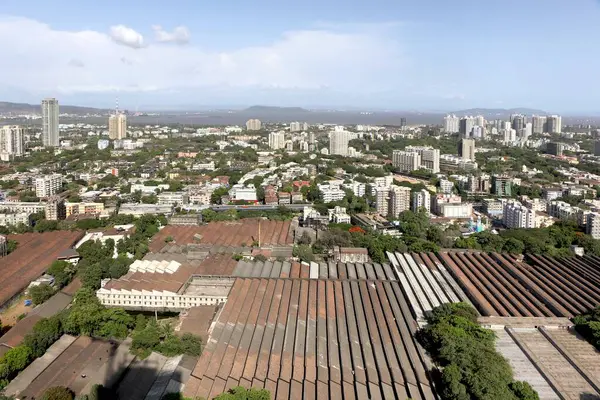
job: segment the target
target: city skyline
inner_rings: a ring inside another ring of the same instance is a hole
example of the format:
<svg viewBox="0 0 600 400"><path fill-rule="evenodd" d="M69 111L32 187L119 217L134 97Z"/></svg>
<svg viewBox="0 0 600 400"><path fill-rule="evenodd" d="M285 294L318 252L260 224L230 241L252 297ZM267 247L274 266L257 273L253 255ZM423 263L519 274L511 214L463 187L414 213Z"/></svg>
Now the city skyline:
<svg viewBox="0 0 600 400"><path fill-rule="evenodd" d="M505 108L511 105L544 109L554 113L598 113L600 84L596 84L593 57L586 44L600 37L600 30L595 23L600 15L600 3L590 0L581 0L576 6L559 0L476 4L465 0L448 4L437 1L390 3L382 0L368 6L356 1L322 4L310 1L300 6L261 1L250 4L233 1L200 6L190 1L181 1L178 8L132 1L125 5L112 1L96 4L64 0L52 5L41 2L6 0L0 19L0 42L6 54L3 75L0 79L0 100L34 103L45 97L61 98L61 103L107 107L117 94L125 107L142 109L178 106L262 104L294 106L348 107L431 110L457 110L479 106ZM592 57L591 62L577 62L583 53ZM117 3L122 16L117 20L113 12ZM71 18L61 18L63 9L70 9ZM476 50L477 57L462 57ZM517 5L520 13L507 13ZM30 37L43 37L44 41L31 41ZM256 24L257 18L268 23Z"/></svg>

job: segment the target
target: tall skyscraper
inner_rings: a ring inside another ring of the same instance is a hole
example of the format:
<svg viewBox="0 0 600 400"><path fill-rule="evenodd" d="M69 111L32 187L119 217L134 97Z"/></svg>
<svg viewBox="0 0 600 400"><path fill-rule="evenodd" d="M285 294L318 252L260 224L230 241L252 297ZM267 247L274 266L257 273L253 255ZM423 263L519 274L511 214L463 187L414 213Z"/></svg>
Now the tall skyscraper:
<svg viewBox="0 0 600 400"><path fill-rule="evenodd" d="M523 115L519 114L514 114L516 115L511 115L511 125L512 129L514 129L518 132L525 127L526 119L527 118Z"/></svg>
<svg viewBox="0 0 600 400"><path fill-rule="evenodd" d="M41 109L42 107L42 137L43 145L49 147L59 147L59 107L58 100L54 98L47 98L42 100Z"/></svg>
<svg viewBox="0 0 600 400"><path fill-rule="evenodd" d="M464 137L469 137L473 128L475 125L475 118L471 116L466 116L462 118L461 117L459 124L459 133Z"/></svg>
<svg viewBox="0 0 600 400"><path fill-rule="evenodd" d="M400 128L402 128L406 127L407 123L407 121L405 117L401 117L400 120Z"/></svg>
<svg viewBox="0 0 600 400"><path fill-rule="evenodd" d="M298 132L302 130L302 127L300 122L293 122L291 123L290 124L290 132Z"/></svg>
<svg viewBox="0 0 600 400"><path fill-rule="evenodd" d="M533 134L541 134L545 132L546 132L546 126L547 118L544 116L533 115L532 118L532 130Z"/></svg>
<svg viewBox="0 0 600 400"><path fill-rule="evenodd" d="M3 161L9 161L12 157L24 155L23 127L16 125L8 125L0 127L0 159Z"/></svg>
<svg viewBox="0 0 600 400"><path fill-rule="evenodd" d="M475 161L475 140L473 139L463 138L459 143L458 147L458 151L459 155L465 160Z"/></svg>
<svg viewBox="0 0 600 400"><path fill-rule="evenodd" d="M485 128L486 123L485 118L481 115L479 115L475 117L475 125L480 127Z"/></svg>
<svg viewBox="0 0 600 400"><path fill-rule="evenodd" d="M337 155L348 156L348 145L350 138L350 132L343 130L336 130L329 133L330 143L329 154L333 155Z"/></svg>
<svg viewBox="0 0 600 400"><path fill-rule="evenodd" d="M455 115L448 115L444 117L444 132L449 133L458 133L459 131L459 118Z"/></svg>
<svg viewBox="0 0 600 400"><path fill-rule="evenodd" d="M411 205L411 189L407 187L395 186L390 187L389 198L388 213L394 218L398 218L398 215L402 212L410 209Z"/></svg>
<svg viewBox="0 0 600 400"><path fill-rule="evenodd" d="M121 140L127 137L127 118L125 114L116 112L117 113L109 117L109 138L113 140Z"/></svg>
<svg viewBox="0 0 600 400"><path fill-rule="evenodd" d="M440 172L440 150L434 148L430 146L407 146L404 151L418 153L420 156L420 163L419 168L423 168L428 170L434 173Z"/></svg>
<svg viewBox="0 0 600 400"><path fill-rule="evenodd" d="M283 132L271 132L269 135L269 147L274 150L282 149L285 148L285 133Z"/></svg>
<svg viewBox="0 0 600 400"><path fill-rule="evenodd" d="M547 117L547 132L552 133L561 133L562 129L562 120L561 116L556 115L552 115Z"/></svg>

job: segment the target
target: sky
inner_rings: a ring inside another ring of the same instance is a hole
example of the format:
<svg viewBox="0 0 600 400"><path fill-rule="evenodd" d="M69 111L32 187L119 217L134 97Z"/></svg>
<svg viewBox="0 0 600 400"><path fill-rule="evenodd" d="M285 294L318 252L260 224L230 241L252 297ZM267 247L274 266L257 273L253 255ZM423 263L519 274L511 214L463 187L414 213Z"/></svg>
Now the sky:
<svg viewBox="0 0 600 400"><path fill-rule="evenodd" d="M130 0L0 0L0 101L38 103L42 97L57 97L61 104L113 107L118 97L121 108L194 110L209 107L240 107L256 105L431 111L449 111L475 107L498 108L527 107L568 114L600 113L600 0L309 0L297 1L265 0L176 0L168 1Z"/></svg>

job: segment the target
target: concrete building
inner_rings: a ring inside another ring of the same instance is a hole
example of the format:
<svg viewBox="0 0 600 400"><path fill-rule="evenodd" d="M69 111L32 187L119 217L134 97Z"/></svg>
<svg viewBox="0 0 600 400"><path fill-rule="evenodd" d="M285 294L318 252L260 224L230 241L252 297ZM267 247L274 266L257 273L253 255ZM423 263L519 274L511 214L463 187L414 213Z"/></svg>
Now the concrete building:
<svg viewBox="0 0 600 400"><path fill-rule="evenodd" d="M119 208L119 215L132 215L138 217L144 215L152 214L159 215L165 215L172 214L174 208L170 205L141 204L129 203L123 203Z"/></svg>
<svg viewBox="0 0 600 400"><path fill-rule="evenodd" d="M16 125L6 125L1 127L0 128L0 159L3 161L8 161L14 157L18 157L24 155L24 150L23 127Z"/></svg>
<svg viewBox="0 0 600 400"><path fill-rule="evenodd" d="M414 171L420 169L422 160L420 153L415 152L399 150L394 150L392 157L392 165L400 172L409 172Z"/></svg>
<svg viewBox="0 0 600 400"><path fill-rule="evenodd" d="M112 140L121 140L127 137L127 118L125 114L121 113L117 113L109 117L108 125L109 129L109 138Z"/></svg>
<svg viewBox="0 0 600 400"><path fill-rule="evenodd" d="M554 187L545 187L547 188L542 188L542 197L548 202L555 200L563 196L563 190L562 188Z"/></svg>
<svg viewBox="0 0 600 400"><path fill-rule="evenodd" d="M350 138L350 132L343 130L336 130L329 133L329 137L330 141L329 150L329 154L334 155L348 156L348 146Z"/></svg>
<svg viewBox="0 0 600 400"><path fill-rule="evenodd" d="M0 212L0 226L15 226L21 224L30 225L29 214L27 213L8 213Z"/></svg>
<svg viewBox="0 0 600 400"><path fill-rule="evenodd" d="M596 156L600 156L600 140L596 140L595 142L594 140L594 155Z"/></svg>
<svg viewBox="0 0 600 400"><path fill-rule="evenodd" d="M513 114L515 115L511 115L511 125L512 129L514 129L518 132L525 127L526 122L526 118L524 115L518 114Z"/></svg>
<svg viewBox="0 0 600 400"><path fill-rule="evenodd" d="M290 132L299 132L304 130L305 132L308 128L308 123L304 122L305 123L297 122L293 122L291 123L290 124Z"/></svg>
<svg viewBox="0 0 600 400"><path fill-rule="evenodd" d="M414 192L412 195L412 211L417 212L420 208L425 208L429 214L431 211L431 196L429 191L425 189L420 190L422 191Z"/></svg>
<svg viewBox="0 0 600 400"><path fill-rule="evenodd" d="M591 213L587 215L586 229L586 233L590 235L595 239L600 239L600 213Z"/></svg>
<svg viewBox="0 0 600 400"><path fill-rule="evenodd" d="M376 190L376 209L379 214L385 217L387 217L389 210L390 187L378 187Z"/></svg>
<svg viewBox="0 0 600 400"><path fill-rule="evenodd" d="M421 157L420 164L420 168L429 170L430 172L435 173L440 172L440 150L434 148L430 146L407 146L404 151L418 153Z"/></svg>
<svg viewBox="0 0 600 400"><path fill-rule="evenodd" d="M547 213L551 216L557 218L561 220L573 220L577 218L578 211L581 210L577 207L573 207L568 203L558 200L554 200L547 203Z"/></svg>
<svg viewBox="0 0 600 400"><path fill-rule="evenodd" d="M546 117L544 116L533 115L532 118L532 130L533 134L541 134L545 132L546 132Z"/></svg>
<svg viewBox="0 0 600 400"><path fill-rule="evenodd" d="M473 212L472 203L444 203L439 206L439 215L445 218L459 218L464 219L472 217Z"/></svg>
<svg viewBox="0 0 600 400"><path fill-rule="evenodd" d="M504 201L490 198L482 199L482 205L484 213L492 217L496 217L503 214L504 207Z"/></svg>
<svg viewBox="0 0 600 400"><path fill-rule="evenodd" d="M59 104L57 99L53 98L47 98L41 101L42 117L42 141L44 146L49 147L59 147Z"/></svg>
<svg viewBox="0 0 600 400"><path fill-rule="evenodd" d="M475 161L475 140L473 139L464 138L459 141L458 147L458 153L461 158L465 160Z"/></svg>
<svg viewBox="0 0 600 400"><path fill-rule="evenodd" d="M451 181L445 178L441 178L439 183L441 192L445 194L450 194L453 192L454 186L454 182Z"/></svg>
<svg viewBox="0 0 600 400"><path fill-rule="evenodd" d="M432 206L433 212L437 214L441 214L441 206L444 204L462 204L462 198L457 195L441 194L437 194L439 195L434 196L432 202Z"/></svg>
<svg viewBox="0 0 600 400"><path fill-rule="evenodd" d="M329 221L338 224L350 224L351 222L351 218L349 214L347 214L347 211L345 207L341 207L337 206L333 209L329 209L328 212Z"/></svg>
<svg viewBox="0 0 600 400"><path fill-rule="evenodd" d="M448 154L444 154L440 156L440 168L442 172L454 172L459 170L464 171L477 171L478 167L477 162L457 156Z"/></svg>
<svg viewBox="0 0 600 400"><path fill-rule="evenodd" d="M169 205L178 206L185 205L189 204L189 196L187 192L163 192L157 195L158 202L156 203L159 205Z"/></svg>
<svg viewBox="0 0 600 400"><path fill-rule="evenodd" d="M485 173L480 175L472 175L468 176L467 191L470 192L489 193L491 189L491 177Z"/></svg>
<svg viewBox="0 0 600 400"><path fill-rule="evenodd" d="M261 121L257 119L251 119L246 122L246 129L249 131L253 131L260 130L262 126Z"/></svg>
<svg viewBox="0 0 600 400"><path fill-rule="evenodd" d="M36 178L35 183L36 197L43 198L49 197L54 195L60 192L62 188L62 177L59 173Z"/></svg>
<svg viewBox="0 0 600 400"><path fill-rule="evenodd" d="M462 118L461 118L459 122L459 133L460 133L462 137L468 137L471 133L472 130L475 125L475 118L471 116L466 116Z"/></svg>
<svg viewBox="0 0 600 400"><path fill-rule="evenodd" d="M503 216L502 220L504 225L508 228L536 228L536 212L528 208L517 201L508 201L504 204L503 211Z"/></svg>
<svg viewBox="0 0 600 400"><path fill-rule="evenodd" d="M407 187L395 186L391 186L389 194L389 199L388 212L394 219L397 218L400 213L404 211L410 210L411 206L411 189Z"/></svg>
<svg viewBox="0 0 600 400"><path fill-rule="evenodd" d="M0 202L0 211L7 213L25 213L30 214L42 212L46 212L46 203L40 202L36 203L32 202Z"/></svg>
<svg viewBox="0 0 600 400"><path fill-rule="evenodd" d="M552 115L547 117L547 123L546 121L547 128L547 132L550 133L561 133L562 131L562 120L561 116L556 115Z"/></svg>
<svg viewBox="0 0 600 400"><path fill-rule="evenodd" d="M89 214L98 214L105 210L104 203L99 203L93 202L89 203L81 202L64 202L65 209L65 213L67 218L72 215Z"/></svg>
<svg viewBox="0 0 600 400"><path fill-rule="evenodd" d="M232 201L249 201L253 202L257 201L257 197L256 188L251 185L246 186L243 184L235 184L229 191L229 196Z"/></svg>
<svg viewBox="0 0 600 400"><path fill-rule="evenodd" d="M51 196L48 200L45 206L45 216L47 220L53 220L55 221L60 220L64 220L66 217L66 209L64 200L59 196Z"/></svg>
<svg viewBox="0 0 600 400"><path fill-rule="evenodd" d="M444 118L444 132L447 133L458 133L460 129L459 126L459 118L455 115L446 115Z"/></svg>
<svg viewBox="0 0 600 400"><path fill-rule="evenodd" d="M564 151L565 145L564 143L556 142L551 142L547 143L547 153L553 155L558 156L562 156Z"/></svg>
<svg viewBox="0 0 600 400"><path fill-rule="evenodd" d="M491 182L491 187L492 193L497 196L504 197L508 197L512 196L512 180L508 176L500 175L493 175Z"/></svg>
<svg viewBox="0 0 600 400"><path fill-rule="evenodd" d="M346 194L345 191L333 185L318 185L320 191L323 199L323 203L328 203L336 201L342 201Z"/></svg>
<svg viewBox="0 0 600 400"><path fill-rule="evenodd" d="M269 141L269 147L274 150L282 149L285 148L285 133L283 132L271 132L268 139Z"/></svg>

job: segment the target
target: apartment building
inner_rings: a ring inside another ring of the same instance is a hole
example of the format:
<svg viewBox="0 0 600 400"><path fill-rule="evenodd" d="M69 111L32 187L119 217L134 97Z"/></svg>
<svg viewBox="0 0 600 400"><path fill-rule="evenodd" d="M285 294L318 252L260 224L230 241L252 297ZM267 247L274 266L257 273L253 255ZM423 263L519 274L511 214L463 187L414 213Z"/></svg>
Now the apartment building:
<svg viewBox="0 0 600 400"><path fill-rule="evenodd" d="M10 213L0 212L0 226L15 226L21 224L30 225L30 221L29 218L30 214L21 212L22 213Z"/></svg>
<svg viewBox="0 0 600 400"><path fill-rule="evenodd" d="M440 172L440 150L434 148L430 146L406 146L405 151L409 152L418 153L420 156L420 169L424 169L428 170L433 173L437 173Z"/></svg>
<svg viewBox="0 0 600 400"><path fill-rule="evenodd" d="M390 187L378 187L376 190L376 209L378 213L383 216L387 217L389 211L389 207Z"/></svg>
<svg viewBox="0 0 600 400"><path fill-rule="evenodd" d="M93 202L89 203L81 202L64 202L65 210L65 214L68 219L71 215L90 214L96 214L100 213L104 211L104 203L99 203Z"/></svg>
<svg viewBox="0 0 600 400"><path fill-rule="evenodd" d="M595 239L600 239L600 213L591 213L587 215L586 232L586 233L590 235Z"/></svg>
<svg viewBox="0 0 600 400"><path fill-rule="evenodd" d="M400 213L404 211L410 210L411 204L411 189L407 187L391 186L389 194L389 199L388 212L394 219L397 218Z"/></svg>
<svg viewBox="0 0 600 400"><path fill-rule="evenodd" d="M189 196L187 192L163 192L157 195L158 205L169 205L178 206L185 205L189 204Z"/></svg>
<svg viewBox="0 0 600 400"><path fill-rule="evenodd" d="M431 195L429 191L425 189L421 189L423 190L416 192L412 194L413 199L412 204L412 211L416 212L422 208L426 209L428 213L431 212Z"/></svg>
<svg viewBox="0 0 600 400"><path fill-rule="evenodd" d="M422 161L422 157L419 153L401 150L394 150L392 156L392 165L400 172L411 172L420 169Z"/></svg>
<svg viewBox="0 0 600 400"><path fill-rule="evenodd" d="M0 127L0 159L3 161L8 161L15 157L23 156L24 150L23 127L16 125L8 125Z"/></svg>
<svg viewBox="0 0 600 400"><path fill-rule="evenodd" d="M46 198L54 195L58 193L62 190L62 185L63 179L62 175L58 174L54 174L35 178L35 186L36 196L40 198Z"/></svg>
<svg viewBox="0 0 600 400"><path fill-rule="evenodd" d="M503 216L502 220L504 225L508 228L536 228L536 212L517 201L508 201L504 204L503 211Z"/></svg>

